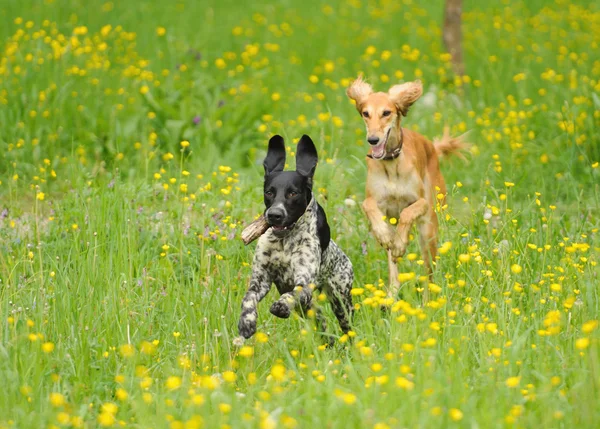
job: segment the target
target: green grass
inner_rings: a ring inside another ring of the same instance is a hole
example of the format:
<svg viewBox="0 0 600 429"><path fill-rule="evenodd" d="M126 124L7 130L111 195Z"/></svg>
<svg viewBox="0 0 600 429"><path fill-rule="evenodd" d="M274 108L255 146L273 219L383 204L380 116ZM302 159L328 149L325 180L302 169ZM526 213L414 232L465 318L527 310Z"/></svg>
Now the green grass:
<svg viewBox="0 0 600 429"><path fill-rule="evenodd" d="M138 428L171 427L291 428L502 427L598 427L600 385L598 276L600 181L600 61L600 8L592 1L465 1L463 27L467 77L454 77L441 44L442 5L437 2L396 1L296 2L178 2L4 1L0 6L0 141L0 428L128 426ZM259 332L242 350L233 347L241 300L249 279L254 244L244 248L238 234L261 210L262 161L270 135L283 134L292 153L295 139L306 133L316 142L321 160L315 176L315 191L328 216L334 239L353 261L356 274L354 340L343 337L327 305L330 332L340 339L332 349L324 349L311 321L274 319L267 310L277 293L272 292L259 307ZM385 314L379 310L387 276L386 255L373 239L360 208L366 175L364 126L343 89L361 71L382 91L398 81L422 78L426 94L411 110L404 124L432 138L441 135L446 124L475 144L467 162L445 159L441 167L449 189L448 207L441 213L440 246L445 242L434 276L437 292L424 308L420 297L423 271L416 242L400 263L405 295Z"/></svg>

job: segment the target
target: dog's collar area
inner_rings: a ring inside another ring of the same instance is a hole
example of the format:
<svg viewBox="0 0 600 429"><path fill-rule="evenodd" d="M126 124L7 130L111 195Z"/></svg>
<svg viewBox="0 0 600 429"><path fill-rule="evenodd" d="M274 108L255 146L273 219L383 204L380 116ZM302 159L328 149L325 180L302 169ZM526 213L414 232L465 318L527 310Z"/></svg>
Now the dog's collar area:
<svg viewBox="0 0 600 429"><path fill-rule="evenodd" d="M400 128L400 141L399 146L392 151L390 152L386 152L383 158L374 158L371 154L367 154L367 157L372 159L388 161L386 160L393 160L399 157L400 154L402 149L403 141L403 131L401 127Z"/></svg>

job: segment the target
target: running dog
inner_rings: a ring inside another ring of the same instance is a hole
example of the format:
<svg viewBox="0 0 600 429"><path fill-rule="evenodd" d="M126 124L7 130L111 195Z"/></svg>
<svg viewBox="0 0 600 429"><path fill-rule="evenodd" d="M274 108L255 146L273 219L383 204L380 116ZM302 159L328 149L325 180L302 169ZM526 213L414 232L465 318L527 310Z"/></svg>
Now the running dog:
<svg viewBox="0 0 600 429"><path fill-rule="evenodd" d="M354 275L352 265L349 259L330 237L330 230L324 210L316 201L312 192L312 181L318 160L316 148L310 137L303 135L297 146L296 171L284 171L286 155L283 137L276 135L270 139L267 154L263 164L265 172L264 188L265 217L270 228L259 238L255 253L250 284L242 303L242 310L238 325L239 335L247 340L256 332L257 320L257 305L267 295L273 282L282 296L269 308L272 314L281 318L288 318L294 309L305 314L309 310L313 310L321 333L326 331L325 317L312 299L314 289L324 292L332 305L333 311L344 333L349 331L352 312L351 289Z"/></svg>
<svg viewBox="0 0 600 429"><path fill-rule="evenodd" d="M420 246L428 273L431 279L433 262L436 258L437 248L438 219L435 210L436 204L445 205L446 186L439 168L439 156L456 153L461 156L460 151L468 146L459 138L450 137L446 129L441 139L433 143L419 133L401 127L401 119L408 114L410 106L421 97L423 89L420 80L392 86L387 92L376 92L359 76L347 89L347 96L355 102L355 106L365 122L370 149L367 158L366 198L362 205L376 239L387 251L388 257L390 289L387 294L394 297L399 289L397 259L405 254L412 225L417 224ZM399 219L396 227L385 221L386 217ZM427 301L427 287L422 298Z"/></svg>

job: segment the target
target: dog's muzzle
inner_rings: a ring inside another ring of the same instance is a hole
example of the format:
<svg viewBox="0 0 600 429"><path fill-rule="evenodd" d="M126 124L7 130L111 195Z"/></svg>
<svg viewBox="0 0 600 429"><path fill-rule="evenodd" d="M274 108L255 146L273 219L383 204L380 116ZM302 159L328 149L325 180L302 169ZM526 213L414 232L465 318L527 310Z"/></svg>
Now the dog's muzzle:
<svg viewBox="0 0 600 429"><path fill-rule="evenodd" d="M266 211L265 215L267 222L272 229L273 232L277 235L282 235L286 233L294 227L294 224L289 225L285 226L283 224L287 216L287 214L284 208L280 206L279 207L273 206Z"/></svg>

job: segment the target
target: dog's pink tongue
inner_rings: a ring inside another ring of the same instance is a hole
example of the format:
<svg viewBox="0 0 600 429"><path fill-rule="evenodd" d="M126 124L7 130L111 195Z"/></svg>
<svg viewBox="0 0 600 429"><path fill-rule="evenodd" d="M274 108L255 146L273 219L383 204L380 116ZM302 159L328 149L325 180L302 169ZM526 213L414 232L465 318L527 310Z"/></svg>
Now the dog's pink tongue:
<svg viewBox="0 0 600 429"><path fill-rule="evenodd" d="M385 144L380 144L376 146L373 146L372 149L372 156L375 158L382 158L384 154L385 150Z"/></svg>

